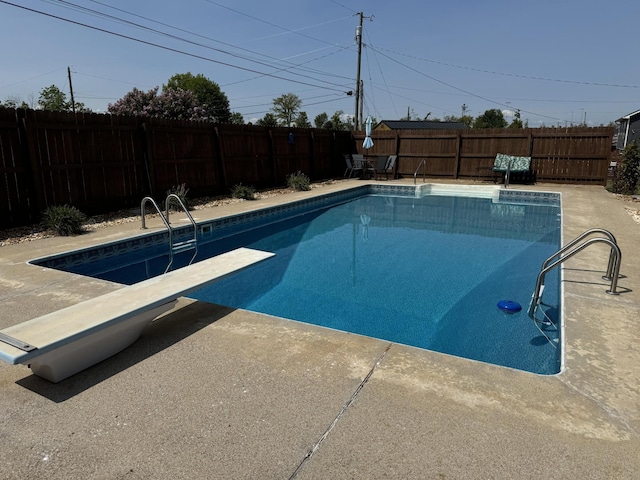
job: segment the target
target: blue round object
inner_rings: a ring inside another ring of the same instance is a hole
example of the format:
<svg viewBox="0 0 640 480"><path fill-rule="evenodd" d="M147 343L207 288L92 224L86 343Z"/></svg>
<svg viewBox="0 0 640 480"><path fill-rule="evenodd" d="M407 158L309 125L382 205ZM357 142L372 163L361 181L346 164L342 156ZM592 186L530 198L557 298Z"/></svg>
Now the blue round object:
<svg viewBox="0 0 640 480"><path fill-rule="evenodd" d="M523 309L522 308L520 304L516 302L508 300L502 300L498 302L497 307L501 310L506 313L510 313L510 314L519 312Z"/></svg>

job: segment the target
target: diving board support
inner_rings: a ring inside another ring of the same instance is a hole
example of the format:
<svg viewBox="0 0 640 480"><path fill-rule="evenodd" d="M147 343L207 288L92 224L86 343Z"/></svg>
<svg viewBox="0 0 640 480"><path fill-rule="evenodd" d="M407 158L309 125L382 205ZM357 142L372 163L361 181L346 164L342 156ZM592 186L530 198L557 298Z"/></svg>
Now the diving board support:
<svg viewBox="0 0 640 480"><path fill-rule="evenodd" d="M30 367L34 374L56 383L118 353L139 338L145 326L159 316L171 310L179 298L205 287L272 257L274 253L245 248L234 250L186 267L137 283L43 316L3 329L0 333L0 359L12 365L22 364Z"/></svg>

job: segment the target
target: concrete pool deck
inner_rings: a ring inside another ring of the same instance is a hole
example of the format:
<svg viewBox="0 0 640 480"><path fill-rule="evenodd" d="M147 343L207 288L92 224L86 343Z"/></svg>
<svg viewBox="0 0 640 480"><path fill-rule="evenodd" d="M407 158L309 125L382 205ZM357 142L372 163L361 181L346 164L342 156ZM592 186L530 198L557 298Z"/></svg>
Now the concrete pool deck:
<svg viewBox="0 0 640 480"><path fill-rule="evenodd" d="M339 479L348 478L459 479L637 479L640 475L640 258L640 226L624 209L625 204L598 186L548 185L511 185L512 189L554 191L563 193L564 244L591 227L608 228L617 238L623 255L618 297L605 294L609 283L601 279L609 253L605 245L590 247L564 264L566 341L565 370L557 376L540 376L263 315L182 299L177 309L150 325L135 344L113 357L56 385L32 375L28 367L0 364L0 441L2 448L1 478L94 479L146 478ZM107 227L78 237L56 237L0 247L0 329L120 288L112 283L25 264L28 259L140 234L138 222ZM363 184L355 179L314 190L192 212L198 221Z"/></svg>

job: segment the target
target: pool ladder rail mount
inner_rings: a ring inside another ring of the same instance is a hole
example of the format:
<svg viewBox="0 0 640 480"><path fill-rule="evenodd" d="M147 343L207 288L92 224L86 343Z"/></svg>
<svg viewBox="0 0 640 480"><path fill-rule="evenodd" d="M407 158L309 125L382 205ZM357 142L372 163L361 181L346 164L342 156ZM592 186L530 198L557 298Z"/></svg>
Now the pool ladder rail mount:
<svg viewBox="0 0 640 480"><path fill-rule="evenodd" d="M622 255L616 240L612 233L607 230L599 228L595 228L586 231L567 244L544 261L538 274L536 284L527 313L540 331L555 348L558 339L551 339L541 327L551 327L557 330L557 325L545 312L540 309L544 318L540 319L535 316L540 306L551 306L541 302L544 289L544 280L547 273L578 253L590 245L598 243L604 243L610 247L610 254L606 273L601 279L610 281L610 288L605 292L611 295L618 295L617 286ZM588 237L595 234L600 234L604 236L584 240Z"/></svg>
<svg viewBox="0 0 640 480"><path fill-rule="evenodd" d="M173 264L175 254L190 250L195 250L189 262L189 266L196 257L198 252L197 231L197 224L180 198L175 194L169 194L165 200L165 212L164 214L155 201L149 196L143 198L141 202L141 213L142 229L146 229L145 208L147 203L150 202L158 213L168 232L169 240L169 251L170 259L164 273L167 273L171 268ZM193 236L191 239L174 243L174 229L171 225L169 215L171 203L176 203L186 215L193 228Z"/></svg>

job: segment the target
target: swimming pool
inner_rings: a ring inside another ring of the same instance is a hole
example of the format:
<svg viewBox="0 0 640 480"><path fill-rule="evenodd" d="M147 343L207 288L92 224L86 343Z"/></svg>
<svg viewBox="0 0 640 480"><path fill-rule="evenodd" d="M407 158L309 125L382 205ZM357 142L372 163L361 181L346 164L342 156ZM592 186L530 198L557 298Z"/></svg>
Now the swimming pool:
<svg viewBox="0 0 640 480"><path fill-rule="evenodd" d="M491 189L449 188L427 185L418 187L368 186L313 200L215 221L200 227L200 259L242 246L275 252L277 257L190 296L200 300L236 307L541 374L556 374L561 368L561 341L556 346L546 340L525 313L541 262L559 248L561 224L559 195ZM33 262L128 284L161 273L166 265L166 241L158 234L103 246L101 254L88 250ZM545 300L556 312L560 310L559 279L557 274L548 276ZM506 298L523 304L523 311L509 315L496 308L497 302ZM186 253L179 261L189 261Z"/></svg>

